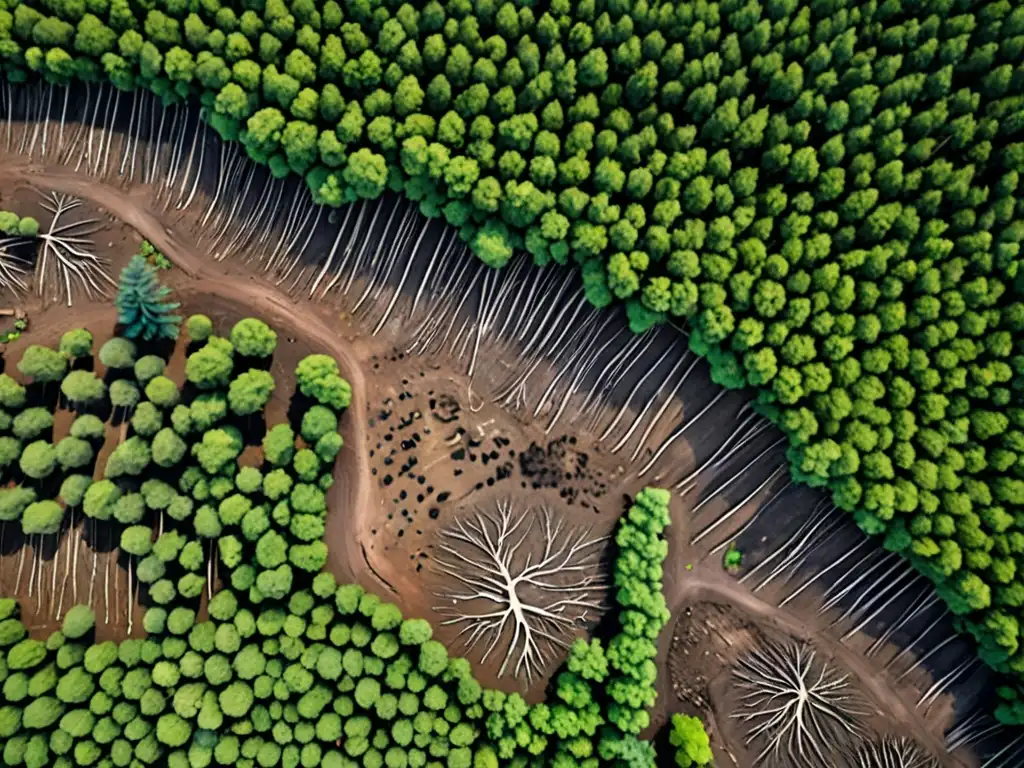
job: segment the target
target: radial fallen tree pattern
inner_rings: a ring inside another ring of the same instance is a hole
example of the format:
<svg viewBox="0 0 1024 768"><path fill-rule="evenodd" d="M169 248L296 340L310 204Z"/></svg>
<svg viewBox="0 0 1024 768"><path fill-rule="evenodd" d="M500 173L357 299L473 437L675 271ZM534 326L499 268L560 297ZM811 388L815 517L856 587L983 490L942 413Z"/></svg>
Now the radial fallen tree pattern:
<svg viewBox="0 0 1024 768"><path fill-rule="evenodd" d="M747 726L747 745L757 749L755 764L792 768L813 768L839 764L840 756L852 752L851 744L864 734L858 719L864 712L856 698L848 676L840 674L826 662L818 660L815 650L806 644L774 645L770 644L740 659L733 673L740 703L733 716Z"/></svg>
<svg viewBox="0 0 1024 768"><path fill-rule="evenodd" d="M64 218L81 206L81 201L63 194L51 193L42 205L53 216L46 231L39 234L41 245L36 264L36 291L42 297L48 291L52 291L70 307L76 287L82 290L91 299L108 296L116 285L108 273L108 266L93 250L94 245L89 236L98 231L99 219L76 220Z"/></svg>
<svg viewBox="0 0 1024 768"><path fill-rule="evenodd" d="M503 657L497 676L508 674L531 684L544 668L568 648L577 630L600 614L605 584L599 561L604 538L592 536L590 530L569 528L548 509L516 510L510 501L497 501L493 510L480 510L460 518L443 531L436 567L451 582L437 592L443 603L437 609L451 617L441 624L457 627L468 652L481 651L481 664L495 654Z"/></svg>

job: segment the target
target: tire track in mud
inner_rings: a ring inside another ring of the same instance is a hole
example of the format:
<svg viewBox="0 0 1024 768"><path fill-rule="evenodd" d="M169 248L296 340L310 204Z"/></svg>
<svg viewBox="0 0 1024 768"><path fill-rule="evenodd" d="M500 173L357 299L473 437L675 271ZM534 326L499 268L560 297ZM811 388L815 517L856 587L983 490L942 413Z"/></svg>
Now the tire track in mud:
<svg viewBox="0 0 1024 768"><path fill-rule="evenodd" d="M369 460L365 450L367 427L367 401L365 377L359 361L338 337L338 331L330 328L319 316L267 285L228 276L213 268L145 206L145 202L127 192L95 180L26 163L16 163L3 169L8 178L82 198L102 207L137 231L164 253L173 264L197 283L191 289L213 296L220 296L261 312L272 314L275 323L293 328L336 359L352 390L352 401L342 420L342 431L351 459L337 463L334 483L329 492L325 538L328 544L328 567L339 579L400 593L405 574L388 572L389 561L371 563L361 541L374 500L371 488ZM343 557L337 552L340 545L344 550ZM365 562L367 569L359 568Z"/></svg>

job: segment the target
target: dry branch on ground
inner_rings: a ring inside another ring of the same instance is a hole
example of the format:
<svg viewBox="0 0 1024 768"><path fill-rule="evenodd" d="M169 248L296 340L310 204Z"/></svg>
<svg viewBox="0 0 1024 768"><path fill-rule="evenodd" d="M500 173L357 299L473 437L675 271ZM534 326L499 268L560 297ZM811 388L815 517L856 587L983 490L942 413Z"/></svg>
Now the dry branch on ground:
<svg viewBox="0 0 1024 768"><path fill-rule="evenodd" d="M93 252L93 241L88 237L98 231L99 220L94 218L80 221L61 220L70 212L81 206L81 201L63 194L52 193L44 200L43 207L52 214L52 219L46 232L40 232L41 249L36 264L36 291L42 297L52 282L56 284L55 289L70 308L75 287L81 288L90 299L107 296L116 285L108 273L107 264Z"/></svg>
<svg viewBox="0 0 1024 768"><path fill-rule="evenodd" d="M863 734L859 719L864 713L847 675L842 675L826 661L819 660L814 649L805 644L769 644L740 659L733 673L739 695L739 709L733 716L747 726L747 746L760 747L754 764L794 768L817 768L828 765L838 765L840 756L852 752L853 743Z"/></svg>
<svg viewBox="0 0 1024 768"><path fill-rule="evenodd" d="M445 602L437 609L450 617L442 625L456 626L468 652L482 647L481 663L494 654L503 656L498 675L511 671L513 677L531 684L560 649L567 649L577 631L601 613L605 577L599 563L604 538L592 536L589 529L569 528L547 508L516 511L510 501L498 501L493 511L476 510L475 514L463 516L441 533L440 556L435 560L438 571L455 582L445 585L437 594Z"/></svg>
<svg viewBox="0 0 1024 768"><path fill-rule="evenodd" d="M894 737L877 742L870 742L860 747L849 763L852 768L939 768L939 762L911 740L903 737Z"/></svg>

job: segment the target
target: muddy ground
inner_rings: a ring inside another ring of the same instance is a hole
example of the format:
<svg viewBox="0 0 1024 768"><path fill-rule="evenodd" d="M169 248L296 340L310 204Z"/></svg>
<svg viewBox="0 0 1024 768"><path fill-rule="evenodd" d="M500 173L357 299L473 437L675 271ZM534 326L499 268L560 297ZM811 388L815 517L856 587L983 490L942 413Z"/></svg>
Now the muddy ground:
<svg viewBox="0 0 1024 768"><path fill-rule="evenodd" d="M329 501L329 567L338 575L390 596L408 615L423 616L438 625L440 639L457 644L457 633L435 609L447 579L433 566L440 532L458 518L505 498L518 505L551 508L570 526L610 535L627 498L647 483L671 486L689 475L720 447L743 419L741 392L720 397L702 364L680 377L688 362L660 341L636 348L637 369L611 387L598 366L585 375L563 419L555 397L534 409L501 396L529 362L536 370L525 387L532 398L557 388L567 352L545 360L522 355L529 337L472 339L473 309L463 298L443 297L419 313L397 311L384 322L389 304L408 308L417 278L389 272L379 292L364 272L352 278L352 291L311 302L307 288L330 257L336 225L318 217L296 269L284 279L253 254L273 247L274 236L246 253L219 262L209 254L212 199L228 205L213 176L199 175L197 202L180 210L151 186L121 178L98 181L55 161L26 160L16 140L0 158L0 200L24 213L39 213L40 193L58 190L85 199L80 215L104 219L95 245L115 276L143 235L175 262L162 276L188 311L203 311L225 328L244 313L260 316L277 329L282 342L275 357L275 374L285 382L297 359L311 350L334 355L354 388L352 406L342 424L346 445ZM662 637L659 704L652 717L657 728L676 710L706 717L721 765L751 766L753 758L729 712L733 705L724 682L739 650L770 636L810 641L851 675L874 708L870 727L880 734L897 726L949 765L974 765L969 749L945 755L942 732L954 722L954 703L970 711L982 678L946 692L923 708L914 703L957 659L932 663L902 678L887 665L897 658L904 669L919 651L903 652L915 632L893 634L872 656L865 652L885 630L885 615L840 641L849 624L831 627L835 611L819 616L827 578L781 608L786 578L755 591L737 579L775 552L821 497L787 487L776 433L766 431L723 466L704 471L675 498L665 585L673 622ZM5 354L14 361L20 343L53 343L66 328L95 322L97 338L112 327L110 304L77 297L73 310L32 294L16 300L30 312L31 331ZM825 545L786 577L791 585L828 567L837 554ZM443 340L422 351L423 325L447 310L453 319ZM493 659L483 666L469 653L484 683L523 691L523 682L499 676ZM744 559L735 576L722 570L722 547L734 541ZM450 282L487 291L487 281L460 267ZM412 223L401 235L430 252L437 233L417 241ZM0 562L0 576L6 589L17 561L6 555ZM524 691L532 701L543 697L544 678ZM692 429L674 439L677 426L700 416ZM914 598L910 591L892 602L896 612ZM380 235L386 212L377 228L361 230L363 237ZM46 599L34 626L43 627ZM595 344L613 338L610 325ZM275 400L270 415L287 407ZM855 590L836 610L858 598Z"/></svg>

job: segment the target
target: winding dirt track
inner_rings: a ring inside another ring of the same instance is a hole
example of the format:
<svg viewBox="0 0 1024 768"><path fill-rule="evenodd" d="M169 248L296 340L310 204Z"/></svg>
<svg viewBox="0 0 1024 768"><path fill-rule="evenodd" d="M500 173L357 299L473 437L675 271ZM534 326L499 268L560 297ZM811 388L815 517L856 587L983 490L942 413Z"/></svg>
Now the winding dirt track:
<svg viewBox="0 0 1024 768"><path fill-rule="evenodd" d="M71 171L59 172L26 163L5 167L5 176L88 200L106 209L135 229L168 257L174 265L199 284L198 289L274 315L275 322L295 329L336 359L352 390L351 404L342 421L342 431L350 456L337 464L335 482L330 491L326 536L331 552L329 563L336 576L368 585L371 575L391 591L395 588L378 573L387 563L379 563L369 568L370 574L358 567L360 563L369 563L360 542L363 522L371 510L373 501L371 489L369 460L365 450L367 401L365 378L360 363L339 337L339 331L330 328L317 314L265 284L226 276L214 269L187 244L165 227L158 217L144 208L144 202L126 192L89 178L82 178ZM343 557L336 552L339 544L345 548Z"/></svg>

